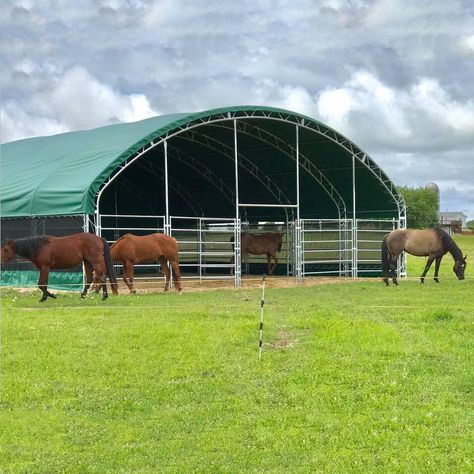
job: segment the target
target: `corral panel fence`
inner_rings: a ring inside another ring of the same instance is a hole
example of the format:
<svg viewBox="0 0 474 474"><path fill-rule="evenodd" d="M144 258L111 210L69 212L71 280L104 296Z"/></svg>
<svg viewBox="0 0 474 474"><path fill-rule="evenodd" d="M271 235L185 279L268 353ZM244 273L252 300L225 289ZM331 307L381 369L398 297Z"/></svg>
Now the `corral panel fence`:
<svg viewBox="0 0 474 474"><path fill-rule="evenodd" d="M350 276L352 271L353 263L353 221L349 219L301 219L301 232L302 276L321 275L327 275Z"/></svg>
<svg viewBox="0 0 474 474"><path fill-rule="evenodd" d="M166 222L166 217L162 215L125 215L103 214L100 217L100 224L97 228L98 234L107 240L111 245L125 234L146 235L152 233L167 233L178 240L181 273L182 279L235 279L235 256L238 252L240 239L235 244L237 224L234 218L213 218L170 216L168 225ZM159 262L152 262L135 265L135 280L146 280L164 277ZM114 263L118 275L122 274L122 264Z"/></svg>

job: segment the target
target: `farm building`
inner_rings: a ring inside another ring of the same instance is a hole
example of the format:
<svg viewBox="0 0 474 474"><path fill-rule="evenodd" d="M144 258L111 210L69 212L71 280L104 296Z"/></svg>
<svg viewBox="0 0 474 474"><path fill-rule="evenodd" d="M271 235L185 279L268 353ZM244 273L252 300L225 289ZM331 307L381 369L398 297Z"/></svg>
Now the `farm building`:
<svg viewBox="0 0 474 474"><path fill-rule="evenodd" d="M180 261L184 278L230 278L239 286L242 273L263 273L263 260L241 258L240 231L254 232L277 231L285 235L277 273L301 279L310 275L338 275L354 277L380 273L380 243L386 231L405 226L405 202L395 186L382 170L363 150L336 131L312 118L288 111L269 107L235 106L190 114L182 113L155 117L133 123L121 123L95 129L16 141L2 145L1 176L1 195L2 239L46 234L62 235L83 231L94 232L112 242L127 232L138 234L162 232L175 236L180 244ZM2 269L2 284L36 284L36 275L29 263L17 260ZM56 280L67 284L82 283L82 273L79 269L56 274ZM144 275L158 274L157 266L150 264L140 269Z"/></svg>

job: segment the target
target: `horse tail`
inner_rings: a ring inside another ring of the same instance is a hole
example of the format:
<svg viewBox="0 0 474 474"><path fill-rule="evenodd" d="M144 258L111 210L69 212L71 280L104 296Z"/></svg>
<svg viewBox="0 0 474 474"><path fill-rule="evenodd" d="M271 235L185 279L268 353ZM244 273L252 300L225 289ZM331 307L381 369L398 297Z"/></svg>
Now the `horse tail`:
<svg viewBox="0 0 474 474"><path fill-rule="evenodd" d="M107 274L109 278L111 284L111 288L114 295L118 295L118 284L113 264L110 249L108 242L102 238L104 247L104 257L106 268Z"/></svg>
<svg viewBox="0 0 474 474"><path fill-rule="evenodd" d="M384 238L382 244L381 256L382 264L382 272L384 279L384 280L387 284L387 279L389 276L389 268L390 270L389 261L389 253L388 248L387 241L389 234L387 234Z"/></svg>

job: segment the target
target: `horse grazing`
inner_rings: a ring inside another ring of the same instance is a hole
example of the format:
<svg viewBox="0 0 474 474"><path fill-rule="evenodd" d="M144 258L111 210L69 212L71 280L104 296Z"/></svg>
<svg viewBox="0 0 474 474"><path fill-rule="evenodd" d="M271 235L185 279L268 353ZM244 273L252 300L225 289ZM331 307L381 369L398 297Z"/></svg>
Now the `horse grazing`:
<svg viewBox="0 0 474 474"><path fill-rule="evenodd" d="M241 235L241 253L243 257L248 258L248 254L257 255L267 255L267 263L268 275L272 275L274 270L278 264L277 253L281 251L282 243L283 233L279 233L269 232L261 234L254 234L242 232ZM230 240L232 242L235 240L233 235ZM274 263L270 262L273 258ZM231 262L234 263L234 257Z"/></svg>
<svg viewBox="0 0 474 474"><path fill-rule="evenodd" d="M118 287L112 262L109 245L105 240L93 234L87 233L79 233L62 237L49 236L29 237L4 241L1 246L1 264L7 264L14 256L18 255L31 261L40 272L38 285L43 294L39 302L45 301L49 297L56 299L56 295L47 290L49 271L55 269L69 269L83 262L86 278L86 282L81 296L85 297L93 279L93 271L103 291L103 301L108 297L105 273L109 277L113 294L118 294Z"/></svg>
<svg viewBox="0 0 474 474"><path fill-rule="evenodd" d="M388 287L389 284L388 279L391 275L393 284L398 285L395 271L396 271L398 257L403 250L415 256L428 256L425 268L420 278L421 285L423 284L425 276L433 262L436 261L435 266L434 280L439 284L438 274L441 261L443 256L448 252L451 254L455 262L453 270L459 280L463 280L466 263L467 255L463 257L462 252L450 235L440 228L419 230L407 229L394 230L385 236L382 245L382 258L383 280Z"/></svg>
<svg viewBox="0 0 474 474"><path fill-rule="evenodd" d="M170 283L170 271L168 267L167 262L171 264L173 271L173 278L175 286L178 292L182 291L180 279L180 274L178 254L178 245L176 239L164 234L156 233L143 236L139 236L128 233L118 239L111 247L112 260L121 262L123 265L124 275L123 279L132 294L136 292L133 287L134 265L159 261L165 277L165 286L164 291L168 291Z"/></svg>

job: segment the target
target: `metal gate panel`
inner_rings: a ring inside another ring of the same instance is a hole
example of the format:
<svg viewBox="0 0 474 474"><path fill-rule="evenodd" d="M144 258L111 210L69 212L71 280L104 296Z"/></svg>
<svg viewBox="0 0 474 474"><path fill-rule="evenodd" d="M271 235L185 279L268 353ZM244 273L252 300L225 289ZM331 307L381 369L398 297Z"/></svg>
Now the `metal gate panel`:
<svg viewBox="0 0 474 474"><path fill-rule="evenodd" d="M182 278L197 278L201 280L210 279L237 279L240 273L236 271L240 244L240 239L236 239L236 218L215 218L170 216L170 233L179 243L180 267L182 271Z"/></svg>
<svg viewBox="0 0 474 474"><path fill-rule="evenodd" d="M317 275L329 275L350 276L352 271L353 263L353 237L352 220L348 219L301 219L301 244L302 276Z"/></svg>

